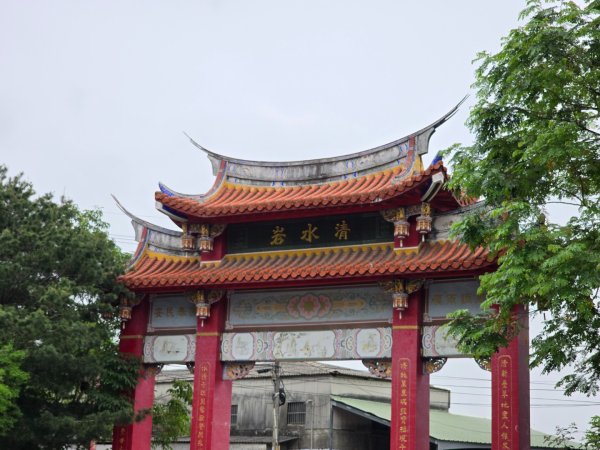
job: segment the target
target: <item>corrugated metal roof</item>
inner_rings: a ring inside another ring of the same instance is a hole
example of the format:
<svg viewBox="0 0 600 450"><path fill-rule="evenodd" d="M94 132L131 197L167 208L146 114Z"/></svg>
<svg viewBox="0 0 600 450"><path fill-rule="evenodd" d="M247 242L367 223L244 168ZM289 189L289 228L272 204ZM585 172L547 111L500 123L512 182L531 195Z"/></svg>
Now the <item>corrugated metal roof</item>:
<svg viewBox="0 0 600 450"><path fill-rule="evenodd" d="M281 374L282 378L297 377L309 377L329 375L336 376L343 376L368 379L373 379L389 383L390 380L383 379L376 376L366 370L359 370L313 361L300 361L296 362L280 362ZM157 382L161 383L170 382L175 379L186 379L193 380L193 375L187 370L164 370L158 375ZM271 372L258 373L258 370L273 366L271 364L257 364L244 379L259 378L271 378Z"/></svg>
<svg viewBox="0 0 600 450"><path fill-rule="evenodd" d="M341 375L345 376L361 378L374 379L382 381L388 381L375 376L366 370L359 370L347 368L315 361L300 361L296 362L280 362L282 377L311 376L315 376L330 375L337 376ZM257 365L249 374L246 378L254 378L271 377L270 373L259 374L255 371L261 368L261 365Z"/></svg>
<svg viewBox="0 0 600 450"><path fill-rule="evenodd" d="M453 414L446 411L430 410L430 437L437 440L451 442L459 442L483 444L491 444L491 420L483 418ZM391 404L388 403L337 396L332 396L332 400L384 420L389 423L391 419ZM557 445L549 445L543 441L547 434L531 429L531 446L538 448L564 448ZM571 443L576 446L579 444Z"/></svg>
<svg viewBox="0 0 600 450"><path fill-rule="evenodd" d="M373 380L390 383L391 386L391 380L378 377L366 370L360 370L348 368L316 361L291 361L289 362L280 362L281 372L282 378L303 377L340 376ZM174 380L193 380L193 375L187 370L164 370L157 376L157 383L170 383ZM246 379L271 378L271 372L258 373L258 370L272 366L272 364L258 364L251 370L247 376L240 380L236 380L235 383L242 383ZM449 391L448 389L436 387L432 385L431 389L438 391Z"/></svg>
<svg viewBox="0 0 600 450"><path fill-rule="evenodd" d="M370 400L366 400L339 396L331 396L332 400L339 402L356 409L375 416L388 422L391 422L391 403L378 402Z"/></svg>
<svg viewBox="0 0 600 450"><path fill-rule="evenodd" d="M229 436L230 443L246 443L250 444L255 443L261 443L270 444L272 441L272 436L256 436L234 435ZM296 436L279 436L278 440L281 443L297 440L299 438Z"/></svg>

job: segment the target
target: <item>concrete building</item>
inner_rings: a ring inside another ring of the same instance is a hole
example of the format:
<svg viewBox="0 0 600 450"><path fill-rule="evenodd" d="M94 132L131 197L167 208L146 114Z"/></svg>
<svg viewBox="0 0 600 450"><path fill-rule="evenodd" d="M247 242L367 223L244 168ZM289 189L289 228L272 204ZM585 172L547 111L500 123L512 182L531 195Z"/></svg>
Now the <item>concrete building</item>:
<svg viewBox="0 0 600 450"><path fill-rule="evenodd" d="M281 378L286 397L285 404L279 408L278 417L281 450L335 449L342 450L382 450L390 448L390 431L391 409L390 402L391 380L380 378L366 371L354 370L317 362L281 362ZM273 384L268 364L255 367L245 378L234 381L231 408L231 425L230 450L270 450L273 430ZM491 423L489 419L457 415L449 412L451 401L451 391L431 386L430 391L430 450L448 450L487 449L491 448ZM158 377L156 399L164 398L172 379L193 379L187 370L175 371L164 370ZM544 434L532 430L532 449L553 448L544 443ZM173 448L177 450L189 448L189 439L184 439Z"/></svg>

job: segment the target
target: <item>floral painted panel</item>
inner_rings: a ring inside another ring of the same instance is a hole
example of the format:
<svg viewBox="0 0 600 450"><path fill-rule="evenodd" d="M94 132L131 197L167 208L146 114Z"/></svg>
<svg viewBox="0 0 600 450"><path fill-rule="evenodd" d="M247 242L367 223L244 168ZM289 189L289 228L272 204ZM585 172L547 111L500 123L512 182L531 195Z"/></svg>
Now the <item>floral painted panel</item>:
<svg viewBox="0 0 600 450"><path fill-rule="evenodd" d="M391 328L363 328L358 329L323 330L315 331L274 331L239 333L225 333L222 338L221 347L221 361L261 361L284 360L333 360L379 358L390 358L392 341Z"/></svg>
<svg viewBox="0 0 600 450"><path fill-rule="evenodd" d="M144 342L144 348L143 363L180 363L193 362L195 355L195 336L191 334L187 335L146 336Z"/></svg>
<svg viewBox="0 0 600 450"><path fill-rule="evenodd" d="M423 327L422 348L424 357L464 357L465 355L460 352L457 347L457 340L451 336L448 336L444 327L439 325L427 326Z"/></svg>
<svg viewBox="0 0 600 450"><path fill-rule="evenodd" d="M229 303L228 329L247 327L298 325L352 323L375 323L390 322L392 315L391 297L378 286L361 286L359 287L324 288L318 289L251 292L234 292L231 296Z"/></svg>

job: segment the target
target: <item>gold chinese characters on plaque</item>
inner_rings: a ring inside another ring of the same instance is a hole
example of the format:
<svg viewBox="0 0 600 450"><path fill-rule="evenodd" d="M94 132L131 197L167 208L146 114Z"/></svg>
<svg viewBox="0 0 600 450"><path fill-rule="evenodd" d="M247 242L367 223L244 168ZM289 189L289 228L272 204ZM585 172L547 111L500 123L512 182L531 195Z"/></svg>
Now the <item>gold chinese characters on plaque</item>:
<svg viewBox="0 0 600 450"><path fill-rule="evenodd" d="M311 243L314 241L318 240L321 236L317 235L318 227L314 226L312 223L308 223L307 227L303 230L302 230L300 239L309 243Z"/></svg>
<svg viewBox="0 0 600 450"><path fill-rule="evenodd" d="M347 220L342 220L342 221L336 224L335 227L335 231L334 236L339 240L348 240L349 235L351 231L351 230L346 221Z"/></svg>
<svg viewBox="0 0 600 450"><path fill-rule="evenodd" d="M275 226L272 231L272 234L270 244L272 246L276 246L283 245L287 236L285 232L285 228L281 226Z"/></svg>

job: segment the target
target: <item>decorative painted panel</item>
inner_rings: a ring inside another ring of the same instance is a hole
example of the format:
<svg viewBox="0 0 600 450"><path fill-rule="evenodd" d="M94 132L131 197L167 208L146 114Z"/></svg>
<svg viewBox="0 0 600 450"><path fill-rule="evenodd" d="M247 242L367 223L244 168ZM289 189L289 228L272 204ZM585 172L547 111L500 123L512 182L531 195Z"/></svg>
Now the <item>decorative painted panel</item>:
<svg viewBox="0 0 600 450"><path fill-rule="evenodd" d="M223 335L221 346L221 361L261 361L284 360L333 360L379 358L390 358L392 341L391 328L365 328L359 329L324 330L316 331L300 331L227 333Z"/></svg>
<svg viewBox="0 0 600 450"><path fill-rule="evenodd" d="M448 336L444 328L440 325L436 325L434 326L427 326L423 327L422 347L423 355L425 357L463 357L466 356L457 349L457 340L450 336Z"/></svg>
<svg viewBox="0 0 600 450"><path fill-rule="evenodd" d="M479 286L479 281L472 279L470 280L462 280L431 283L428 288L428 292L426 309L424 317L424 321L430 321L434 319L445 319L448 313L461 309L466 309L473 314L479 314L482 312L480 305L484 298L476 293Z"/></svg>
<svg viewBox="0 0 600 450"><path fill-rule="evenodd" d="M260 251L269 251L299 248L310 248L393 241L393 225L385 221L379 213L364 213L362 214L351 214L340 216L333 216L265 222L236 224L229 224L227 231L228 253L242 253Z"/></svg>
<svg viewBox="0 0 600 450"><path fill-rule="evenodd" d="M143 359L144 363L180 363L193 362L195 354L195 337L192 333L187 335L146 336L144 342L144 354Z"/></svg>
<svg viewBox="0 0 600 450"><path fill-rule="evenodd" d="M295 326L300 325L304 326L329 324L352 323L379 323L391 321L392 315L391 299L389 294L385 292L378 286L364 286L360 287L323 288L319 289L251 292L235 292L230 295L227 329L252 327Z"/></svg>
<svg viewBox="0 0 600 450"><path fill-rule="evenodd" d="M151 300L150 319L148 325L148 331L152 332L154 331L172 329L195 329L197 321L196 314L196 307L182 294L176 294L174 295L161 295L153 296Z"/></svg>

